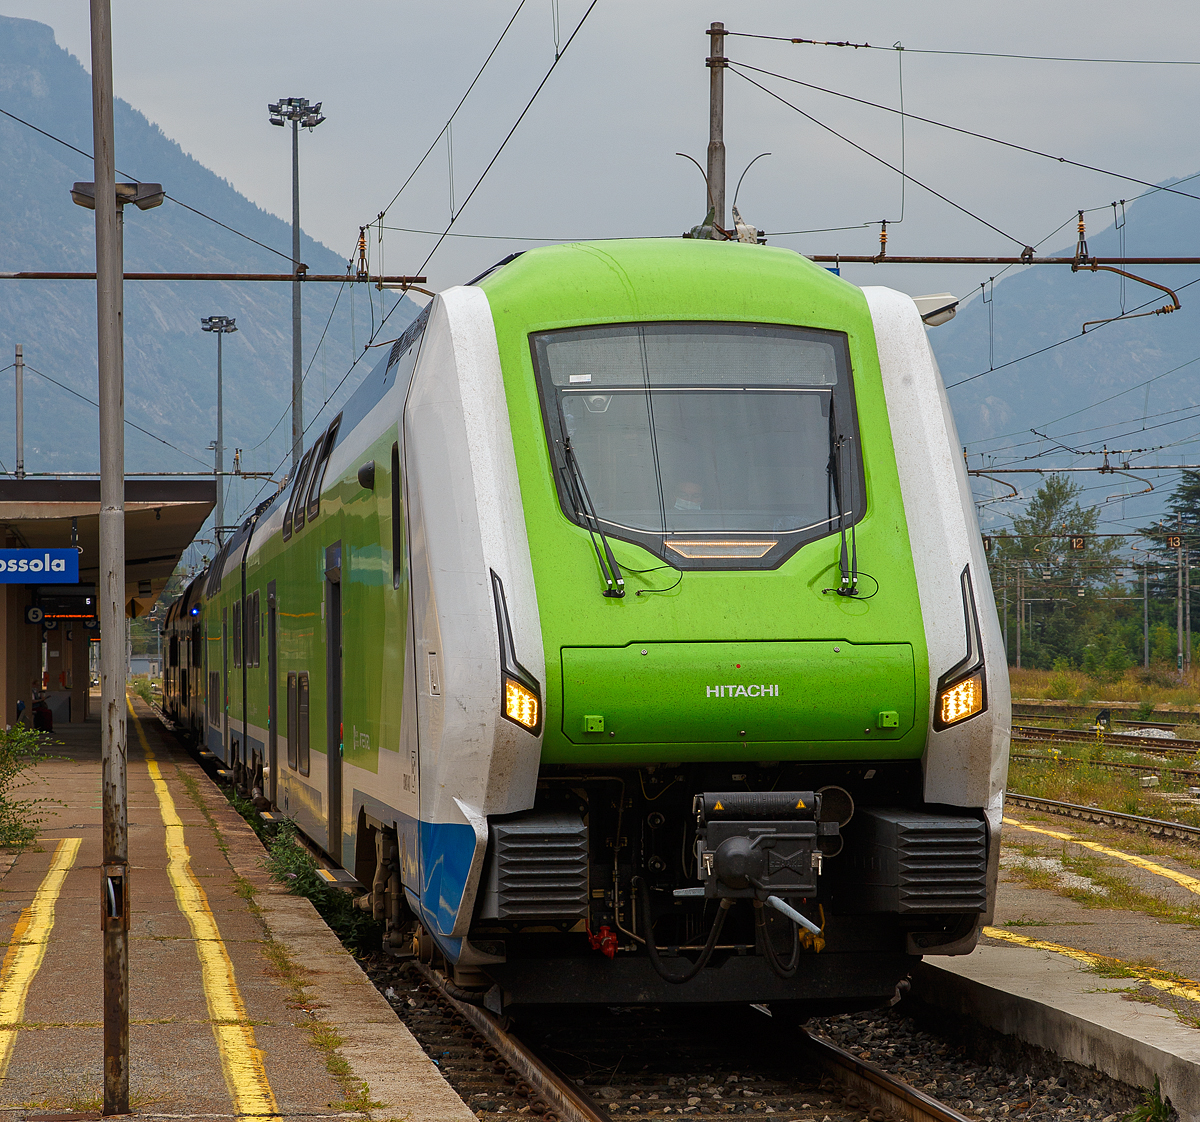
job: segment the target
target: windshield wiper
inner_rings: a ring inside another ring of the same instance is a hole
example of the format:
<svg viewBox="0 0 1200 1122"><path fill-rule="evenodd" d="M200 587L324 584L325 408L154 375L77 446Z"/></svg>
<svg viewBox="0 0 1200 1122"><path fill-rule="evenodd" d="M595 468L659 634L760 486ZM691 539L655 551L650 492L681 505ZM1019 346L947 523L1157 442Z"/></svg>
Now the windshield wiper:
<svg viewBox="0 0 1200 1122"><path fill-rule="evenodd" d="M621 598L625 596L624 581L587 489L582 470L568 437L563 443L569 488L573 496L577 516L581 518L591 538L606 588L602 595L612 598Z"/></svg>
<svg viewBox="0 0 1200 1122"><path fill-rule="evenodd" d="M858 578L855 527L851 523L849 547L847 542L846 515L843 510L841 461L843 448L848 442L846 437L838 431L834 395L830 393L829 457L828 472L830 477L837 514L838 526L841 538L840 560L841 584L835 591L842 596L858 596L857 584Z"/></svg>

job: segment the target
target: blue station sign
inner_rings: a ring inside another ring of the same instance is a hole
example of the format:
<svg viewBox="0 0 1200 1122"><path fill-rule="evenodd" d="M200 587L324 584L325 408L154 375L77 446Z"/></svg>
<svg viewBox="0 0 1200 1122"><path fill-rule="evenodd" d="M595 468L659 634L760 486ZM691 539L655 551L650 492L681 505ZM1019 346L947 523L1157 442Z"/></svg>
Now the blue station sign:
<svg viewBox="0 0 1200 1122"><path fill-rule="evenodd" d="M75 548L56 549L0 549L0 583L35 584L78 584L79 554Z"/></svg>

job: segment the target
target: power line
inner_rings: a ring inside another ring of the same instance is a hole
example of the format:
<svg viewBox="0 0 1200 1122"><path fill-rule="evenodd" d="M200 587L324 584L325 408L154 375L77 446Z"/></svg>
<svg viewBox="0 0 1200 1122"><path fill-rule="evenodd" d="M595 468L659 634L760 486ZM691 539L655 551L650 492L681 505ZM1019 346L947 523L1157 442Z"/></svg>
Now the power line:
<svg viewBox="0 0 1200 1122"><path fill-rule="evenodd" d="M207 470L211 470L206 462L196 457L132 421L125 419L125 424L178 452L188 458L203 465ZM71 387L46 374L26 363L24 368L29 370L69 393L95 407L99 409L99 404Z"/></svg>
<svg viewBox="0 0 1200 1122"><path fill-rule="evenodd" d="M737 65L761 74L896 115L1023 152L1081 169L1200 201L1199 196L1084 163L939 121L820 86L738 61Z"/></svg>
<svg viewBox="0 0 1200 1122"><path fill-rule="evenodd" d="M1064 344L1065 343L1085 337L1083 333L1067 337L1047 346L1035 351L1004 363L955 382L946 386L947 389L954 388L972 381L978 378L1002 369L1006 367L1036 356L1046 352ZM1060 420L1091 408L1113 398L1107 398L1067 415L1060 419ZM1178 287L1175 291L1181 291L1194 284L1200 282L1200 278L1197 278ZM1135 307L1130 311L1136 311L1149 305L1155 302L1155 300L1151 300ZM1108 325L1106 322L1087 334L1092 335L1099 330ZM1120 396L1131 391L1124 390L1112 397ZM1119 322L1115 319L1107 322ZM1135 386L1129 389L1139 388ZM1162 377L1166 374L1155 377ZM1174 371L1169 371L1165 373L1170 373ZM1156 379L1150 379L1151 382ZM1149 383L1141 383L1144 385Z"/></svg>
<svg viewBox="0 0 1200 1122"><path fill-rule="evenodd" d="M1025 248L1027 243L1009 234L993 224L924 183L838 132L741 71L739 67L730 62L728 69L773 98L795 111L807 119L864 154L934 195L951 206L1009 240Z"/></svg>
<svg viewBox="0 0 1200 1122"><path fill-rule="evenodd" d="M596 6L599 0L593 0L562 47L512 126L447 225L417 271L421 274L449 234L453 225L464 211L503 151ZM403 301L403 293L382 318L378 326L374 327L361 355L356 356L352 364L314 415L305 429L306 434L359 363L394 312ZM251 501L255 503L264 488L260 488ZM249 504L242 512L249 509Z"/></svg>
<svg viewBox="0 0 1200 1122"><path fill-rule="evenodd" d="M186 209L236 235L291 262L291 255L283 253L229 226L215 218L164 192L164 197ZM93 155L0 107L0 113L57 143L64 146L89 160L94 161ZM138 177L117 168L118 173L138 182Z"/></svg>
<svg viewBox="0 0 1200 1122"><path fill-rule="evenodd" d="M760 34L726 31L726 35L806 45L815 45L869 50L900 51L917 54L1014 59L1018 60L1133 65L1192 66L1200 66L1200 61L1186 60L1157 60L1073 57L1069 56L1040 56L1001 52L963 51L911 48L897 45L890 47L845 41L827 41Z"/></svg>
<svg viewBox="0 0 1200 1122"><path fill-rule="evenodd" d="M314 349L301 381L302 387L306 379L325 339L341 295L349 278L347 278L339 289L319 340ZM267 442L282 422L291 413L291 405L289 404L266 435L246 451L254 451ZM288 457L291 454L289 448Z"/></svg>
<svg viewBox="0 0 1200 1122"><path fill-rule="evenodd" d="M410 173L386 207L378 215L379 220L387 214L424 163L452 123L456 115L477 83L506 36L527 0L519 0L517 7L475 76L453 111L424 154Z"/></svg>

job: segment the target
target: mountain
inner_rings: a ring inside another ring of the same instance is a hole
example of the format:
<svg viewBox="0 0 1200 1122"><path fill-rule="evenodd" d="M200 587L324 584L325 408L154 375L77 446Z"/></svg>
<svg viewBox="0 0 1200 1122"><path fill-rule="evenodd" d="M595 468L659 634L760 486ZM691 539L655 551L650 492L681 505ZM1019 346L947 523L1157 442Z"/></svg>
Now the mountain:
<svg viewBox="0 0 1200 1122"><path fill-rule="evenodd" d="M127 470L198 470L213 461L206 446L215 436L215 340L200 330L199 317L215 314L234 316L239 330L223 341L226 467L240 446L245 470L273 470L287 455L290 444L291 297L289 283L128 282L125 287L125 377L127 418L176 447L166 445L126 426ZM127 207L124 247L126 271L227 272L289 272L291 226L247 200L234 186L197 162L131 105L115 102L115 139L119 176L163 183L167 193L286 255L271 253L168 200L150 212ZM94 470L98 463L97 409L34 373L39 371L93 400L96 396L95 287L87 281L0 281L0 367L11 363L14 344L22 342L28 367L25 382L25 463L29 472ZM0 115L0 271L92 271L95 267L93 214L72 204L68 189L74 181L93 179L92 161L9 117ZM90 76L78 59L56 45L51 28L34 21L0 16L0 108L89 153L92 147ZM373 292L365 285L310 284L304 288L303 353L311 367L305 383L305 422L322 427L375 360L360 363L318 418L317 411L367 342L367 325L395 303L395 294ZM304 235L300 255L312 273L344 273L346 260ZM11 471L15 451L11 408L0 408L0 462ZM227 518L237 514L263 484L239 480L231 482ZM389 321L384 337L397 336L417 309L408 298ZM12 402L13 373L0 374L0 401ZM328 322L324 343L313 352Z"/></svg>
<svg viewBox="0 0 1200 1122"><path fill-rule="evenodd" d="M1078 271L1064 265L1041 265L1012 270L994 284L988 304L977 294L950 323L929 332L946 384L972 379L949 391L960 434L969 451L971 467L1000 464L1029 466L1102 463L1099 457L1076 457L1062 451L1026 463L1022 457L1054 450L1056 442L1078 452L1100 449L1146 449L1118 459L1144 464L1195 463L1200 452L1193 441L1200 415L1200 363L1188 366L1200 357L1200 285L1200 266L1127 266L1127 271L1175 289L1182 304L1181 310L1082 329L1084 322L1121 314L1121 278L1111 273ZM1200 240L1200 200L1157 189L1125 204L1123 228L1113 222L1113 212L1087 215L1090 227L1105 226L1087 238L1090 254L1103 257L1195 256ZM1126 279L1124 309L1150 311L1171 302L1166 292ZM1075 476L1080 483L1107 485L1091 493L1100 500L1125 488L1131 496L1143 486L1125 477ZM1148 495L1129 511L1141 520L1159 500ZM1200 195L1200 179L1175 180L1179 191ZM1020 488L1033 489L1040 476L1008 476ZM1072 256L1076 246L1069 242L1047 256ZM1163 475L1155 488L1165 492L1173 481ZM1005 365L1046 347L1044 353ZM1039 439L1033 429L1055 439Z"/></svg>

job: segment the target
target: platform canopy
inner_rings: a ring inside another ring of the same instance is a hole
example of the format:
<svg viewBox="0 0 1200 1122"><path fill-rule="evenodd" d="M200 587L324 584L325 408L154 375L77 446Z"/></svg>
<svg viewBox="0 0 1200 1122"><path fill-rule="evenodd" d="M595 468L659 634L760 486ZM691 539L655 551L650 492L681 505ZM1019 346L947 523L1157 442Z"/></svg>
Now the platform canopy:
<svg viewBox="0 0 1200 1122"><path fill-rule="evenodd" d="M215 480L169 478L127 479L125 485L126 536L125 601L127 616L138 617L147 613L167 583L184 550L190 545L215 505L216 489ZM100 484L97 478L0 478L0 527L5 531L0 546L43 548L80 546L79 577L80 584L98 584Z"/></svg>

